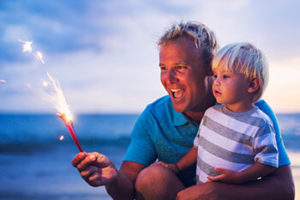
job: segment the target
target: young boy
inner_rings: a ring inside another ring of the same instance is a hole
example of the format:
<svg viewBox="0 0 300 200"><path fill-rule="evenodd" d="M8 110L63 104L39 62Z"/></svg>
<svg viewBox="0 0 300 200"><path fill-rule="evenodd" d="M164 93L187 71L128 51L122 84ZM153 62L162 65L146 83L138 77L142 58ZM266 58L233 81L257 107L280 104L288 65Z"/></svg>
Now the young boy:
<svg viewBox="0 0 300 200"><path fill-rule="evenodd" d="M175 164L170 164L160 163L178 172L197 162L197 183L203 183L209 181L219 181L227 183L238 184L257 179L265 176L273 172L278 166L278 154L274 131L271 122L267 116L254 105L254 104L261 96L266 86L268 77L268 70L266 62L262 52L249 43L239 43L227 45L216 54L212 64L212 69L214 74L213 93L217 102L222 105L217 105L207 109L202 120L196 137L194 141L194 147L180 160Z"/></svg>

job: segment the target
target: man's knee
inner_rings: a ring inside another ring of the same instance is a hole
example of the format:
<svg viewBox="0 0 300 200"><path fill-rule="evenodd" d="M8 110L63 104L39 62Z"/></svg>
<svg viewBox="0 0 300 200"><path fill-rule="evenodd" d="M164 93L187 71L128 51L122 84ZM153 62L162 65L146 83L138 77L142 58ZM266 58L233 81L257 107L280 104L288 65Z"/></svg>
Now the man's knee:
<svg viewBox="0 0 300 200"><path fill-rule="evenodd" d="M163 168L166 168L162 166L157 165L159 166L150 166L142 170L139 174L136 180L136 188L145 188L154 187L160 182L162 177L163 171L168 170Z"/></svg>
<svg viewBox="0 0 300 200"><path fill-rule="evenodd" d="M170 199L175 199L177 194L177 192L185 188L177 176L169 169L163 166L159 165L155 165L146 168L140 172L137 178L135 186L137 194L138 199L153 199L157 200L161 199L165 200Z"/></svg>

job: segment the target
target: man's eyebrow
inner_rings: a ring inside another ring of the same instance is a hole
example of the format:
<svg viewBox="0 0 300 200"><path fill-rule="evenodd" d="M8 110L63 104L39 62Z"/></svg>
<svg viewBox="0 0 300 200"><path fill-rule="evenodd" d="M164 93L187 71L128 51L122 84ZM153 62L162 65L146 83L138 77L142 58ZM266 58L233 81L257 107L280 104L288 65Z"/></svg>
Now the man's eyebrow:
<svg viewBox="0 0 300 200"><path fill-rule="evenodd" d="M182 61L174 63L177 65L188 65L186 62Z"/></svg>

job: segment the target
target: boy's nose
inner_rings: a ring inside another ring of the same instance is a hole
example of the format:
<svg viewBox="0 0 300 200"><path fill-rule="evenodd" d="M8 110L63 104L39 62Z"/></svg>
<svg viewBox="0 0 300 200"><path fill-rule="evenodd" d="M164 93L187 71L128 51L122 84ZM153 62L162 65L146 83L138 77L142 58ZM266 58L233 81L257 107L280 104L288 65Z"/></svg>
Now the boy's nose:
<svg viewBox="0 0 300 200"><path fill-rule="evenodd" d="M215 78L214 79L213 85L214 84L215 85L219 85L220 83L220 81L218 77L217 77Z"/></svg>

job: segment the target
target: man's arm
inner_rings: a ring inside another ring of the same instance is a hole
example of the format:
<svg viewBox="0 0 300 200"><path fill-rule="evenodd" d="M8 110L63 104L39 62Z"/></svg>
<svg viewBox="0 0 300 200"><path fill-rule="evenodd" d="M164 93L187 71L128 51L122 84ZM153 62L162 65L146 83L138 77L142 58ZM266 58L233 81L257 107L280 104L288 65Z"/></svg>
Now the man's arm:
<svg viewBox="0 0 300 200"><path fill-rule="evenodd" d="M275 172L261 180L256 182L252 182L244 184L238 185L226 184L217 182L213 182L205 183L193 186L185 189L178 193L177 199L182 200L194 200L198 199L205 200L241 200L239 199L248 200L263 200L267 199L278 200L294 200L295 194L294 184L292 176L291 169L289 165L285 165L278 168Z"/></svg>
<svg viewBox="0 0 300 200"><path fill-rule="evenodd" d="M134 185L138 174L145 166L142 165L134 162L128 161L124 161L121 166L120 170L118 172L118 176L115 181L112 182L106 185L106 189L109 195L114 199L133 199L133 198L135 194L135 189Z"/></svg>

